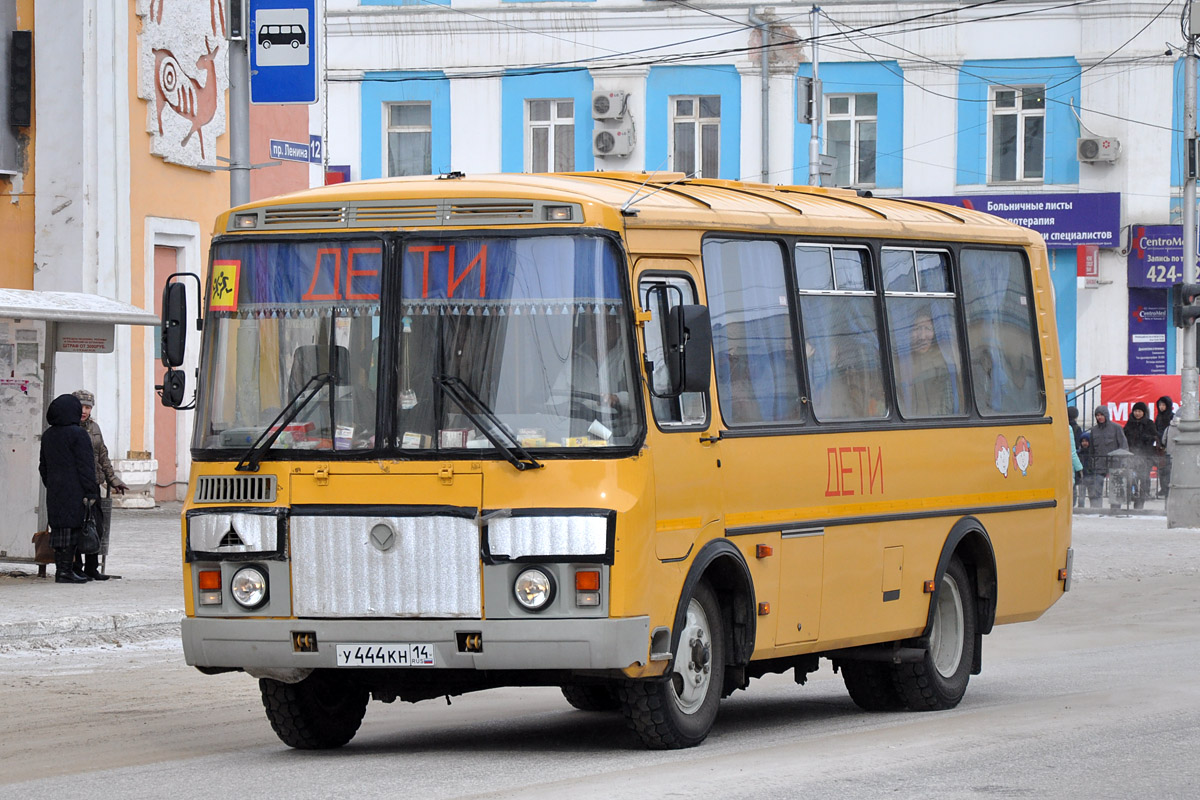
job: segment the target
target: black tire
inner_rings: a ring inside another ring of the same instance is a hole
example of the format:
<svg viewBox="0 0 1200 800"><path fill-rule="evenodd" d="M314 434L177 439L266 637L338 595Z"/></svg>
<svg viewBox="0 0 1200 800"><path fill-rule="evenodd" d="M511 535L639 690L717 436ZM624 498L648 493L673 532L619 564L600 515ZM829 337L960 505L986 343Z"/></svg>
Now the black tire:
<svg viewBox="0 0 1200 800"><path fill-rule="evenodd" d="M648 680L626 681L618 687L618 696L628 725L649 749L678 749L696 746L706 738L716 718L724 682L726 650L725 625L719 604L708 584L700 583L689 600L684 625L667 677Z"/></svg>
<svg viewBox="0 0 1200 800"><path fill-rule="evenodd" d="M583 684L581 685L565 685L561 687L562 694L569 704L580 711L599 712L608 712L620 709L621 705L614 687L610 685L598 684Z"/></svg>
<svg viewBox="0 0 1200 800"><path fill-rule="evenodd" d="M861 661L850 661L839 664L843 680L851 698L858 707L869 712L885 712L903 710L906 706L905 699L896 687L893 672L893 665L883 662Z"/></svg>
<svg viewBox="0 0 1200 800"><path fill-rule="evenodd" d="M266 715L278 737L288 746L299 749L330 749L343 746L353 738L363 719L369 697L367 690L356 685L344 678L334 677L316 670L301 682L289 684L270 679L260 679L259 683Z"/></svg>
<svg viewBox="0 0 1200 800"><path fill-rule="evenodd" d="M265 49L270 49L271 45L271 44L270 40L262 40L260 44Z"/></svg>
<svg viewBox="0 0 1200 800"><path fill-rule="evenodd" d="M899 664L893 668L896 688L908 708L916 711L953 709L965 694L975 657L977 622L976 597L971 579L961 561L956 557L951 560L932 601L936 603L929 648L921 662Z"/></svg>

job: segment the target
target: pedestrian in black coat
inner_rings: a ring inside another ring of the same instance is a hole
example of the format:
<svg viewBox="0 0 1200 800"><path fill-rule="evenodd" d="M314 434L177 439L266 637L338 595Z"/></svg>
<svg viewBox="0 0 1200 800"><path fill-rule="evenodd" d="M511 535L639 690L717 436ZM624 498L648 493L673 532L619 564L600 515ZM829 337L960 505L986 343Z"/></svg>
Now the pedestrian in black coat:
<svg viewBox="0 0 1200 800"><path fill-rule="evenodd" d="M95 477L94 456L90 436L81 426L82 406L79 400L71 395L65 394L53 399L46 415L50 426L43 434L40 452L39 471L46 490L46 503L51 545L55 550L56 583L84 583L89 580L86 576L73 572L72 565L74 554L85 521L89 502L99 501L99 488Z"/></svg>
<svg viewBox="0 0 1200 800"><path fill-rule="evenodd" d="M1142 508L1149 493L1149 472L1155 453L1155 447L1158 441L1158 437L1153 420L1149 418L1147 405L1140 401L1133 405L1129 419L1123 427L1129 450L1137 457L1130 462L1134 472L1133 491L1134 508Z"/></svg>

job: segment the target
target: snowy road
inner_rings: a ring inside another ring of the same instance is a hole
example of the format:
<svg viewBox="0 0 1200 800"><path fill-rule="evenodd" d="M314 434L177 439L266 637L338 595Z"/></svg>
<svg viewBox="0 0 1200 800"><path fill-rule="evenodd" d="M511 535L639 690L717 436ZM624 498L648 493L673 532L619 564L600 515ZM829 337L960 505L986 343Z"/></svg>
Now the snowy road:
<svg viewBox="0 0 1200 800"><path fill-rule="evenodd" d="M715 730L703 746L689 751L658 753L640 750L616 716L573 711L554 689L507 689L418 704L371 705L359 736L342 751L315 754L290 751L276 740L262 713L255 682L241 674L206 677L184 666L175 640L154 640L115 647L0 653L0 787L4 796L25 798L162 797L446 797L519 796L523 798L662 797L922 797L1195 798L1200 774L1200 531L1166 531L1164 520L1090 519L1076 525L1077 585L1069 595L1038 622L1000 627L984 641L984 666L958 710L933 714L864 714L856 709L827 665L801 688L782 675L759 681L724 702Z"/></svg>

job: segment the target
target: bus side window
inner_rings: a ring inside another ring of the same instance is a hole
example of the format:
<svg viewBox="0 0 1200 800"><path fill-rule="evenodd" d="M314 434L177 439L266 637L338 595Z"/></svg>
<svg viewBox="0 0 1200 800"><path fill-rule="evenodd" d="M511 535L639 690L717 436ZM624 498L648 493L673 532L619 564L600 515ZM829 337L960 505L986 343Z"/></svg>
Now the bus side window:
<svg viewBox="0 0 1200 800"><path fill-rule="evenodd" d="M883 248L882 253L885 299L892 345L892 357L900 414L906 418L931 418L964 415L966 408L963 392L962 365L958 342L958 312L953 289L949 252L894 248Z"/></svg>
<svg viewBox="0 0 1200 800"><path fill-rule="evenodd" d="M639 283L639 294L641 309L652 312L653 318L643 326L645 345L645 358L649 363L650 373L647 377L655 391L662 393L668 386L663 350L662 322L671 308L680 304L693 304L697 302L695 289L685 276L644 276ZM673 398L662 398L651 395L651 406L655 419L661 428L703 425L707 417L705 392L688 392ZM653 287L664 286L671 287L668 291L651 291Z"/></svg>
<svg viewBox="0 0 1200 800"><path fill-rule="evenodd" d="M889 413L884 377L874 291L871 281L869 251L860 247L834 247L799 242L795 248L795 269L813 413L820 422L886 418Z"/></svg>
<svg viewBox="0 0 1200 800"><path fill-rule="evenodd" d="M755 425L799 422L802 418L800 384L794 349L794 334L787 289L785 251L776 240L723 239L707 238L701 248L712 327L718 398L723 418L729 425Z"/></svg>
<svg viewBox="0 0 1200 800"><path fill-rule="evenodd" d="M961 256L962 289L975 399L980 413L985 416L1016 414L1041 414L1044 408L1044 392L1039 364L1040 357L1034 324L1028 268L1019 252L1011 251L989 251L965 248Z"/></svg>

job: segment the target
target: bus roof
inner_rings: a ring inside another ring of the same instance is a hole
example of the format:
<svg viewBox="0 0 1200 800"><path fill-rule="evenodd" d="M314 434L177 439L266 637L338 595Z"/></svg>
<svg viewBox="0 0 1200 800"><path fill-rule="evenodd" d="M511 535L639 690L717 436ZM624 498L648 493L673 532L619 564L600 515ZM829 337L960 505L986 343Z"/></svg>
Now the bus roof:
<svg viewBox="0 0 1200 800"><path fill-rule="evenodd" d="M959 207L902 198L861 196L853 190L806 186L787 186L728 180L688 179L681 173L583 172L579 173L451 175L375 179L320 187L245 204L218 217L215 233L236 229L228 223L234 213L258 210L262 224L253 226L253 232L272 230L384 229L492 225L546 225L524 201L579 204L583 211L583 224L613 228L694 228L809 233L829 235L863 235L1041 244L1039 234L989 214Z"/></svg>

